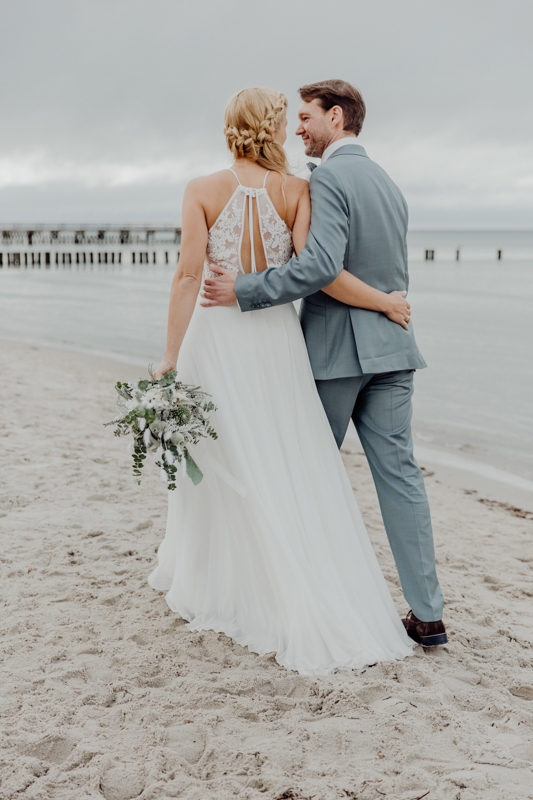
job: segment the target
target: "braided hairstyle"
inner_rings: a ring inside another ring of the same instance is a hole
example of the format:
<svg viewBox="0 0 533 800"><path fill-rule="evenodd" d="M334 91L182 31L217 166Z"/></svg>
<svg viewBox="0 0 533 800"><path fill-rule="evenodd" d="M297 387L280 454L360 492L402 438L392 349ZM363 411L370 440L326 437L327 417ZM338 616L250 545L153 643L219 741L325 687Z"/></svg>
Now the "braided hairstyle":
<svg viewBox="0 0 533 800"><path fill-rule="evenodd" d="M267 169L288 175L290 171L285 151L281 145L273 140L273 134L280 126L286 113L287 99L285 95L264 87L255 87L240 91L231 98L226 107L224 119L225 125L225 134L228 148L236 160L246 158Z"/></svg>

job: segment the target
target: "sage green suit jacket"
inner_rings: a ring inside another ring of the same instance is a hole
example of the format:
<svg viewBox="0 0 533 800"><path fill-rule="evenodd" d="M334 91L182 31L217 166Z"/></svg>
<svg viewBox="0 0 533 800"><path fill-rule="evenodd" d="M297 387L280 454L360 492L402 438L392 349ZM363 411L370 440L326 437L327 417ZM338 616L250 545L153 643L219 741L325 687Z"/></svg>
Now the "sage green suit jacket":
<svg viewBox="0 0 533 800"><path fill-rule="evenodd" d="M426 364L416 344L412 322L407 331L381 313L348 306L319 291L329 284L345 269L370 285L385 292L409 290L406 237L408 220L407 204L401 192L384 170L368 158L363 147L350 143L339 148L310 175L312 214L310 231L304 250L282 267L268 269L264 272L238 276L236 283L237 300L242 311L262 309L303 298L300 317L315 379L322 380L401 370L425 368Z"/></svg>

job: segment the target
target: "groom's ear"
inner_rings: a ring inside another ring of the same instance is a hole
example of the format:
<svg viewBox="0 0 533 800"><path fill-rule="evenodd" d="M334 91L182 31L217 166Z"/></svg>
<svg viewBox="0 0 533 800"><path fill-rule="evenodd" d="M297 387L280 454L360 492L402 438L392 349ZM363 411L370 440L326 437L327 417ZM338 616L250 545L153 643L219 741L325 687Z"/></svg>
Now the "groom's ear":
<svg viewBox="0 0 533 800"><path fill-rule="evenodd" d="M331 122L336 125L341 124L342 128L344 128L344 114L343 110L339 105L335 105L326 112Z"/></svg>

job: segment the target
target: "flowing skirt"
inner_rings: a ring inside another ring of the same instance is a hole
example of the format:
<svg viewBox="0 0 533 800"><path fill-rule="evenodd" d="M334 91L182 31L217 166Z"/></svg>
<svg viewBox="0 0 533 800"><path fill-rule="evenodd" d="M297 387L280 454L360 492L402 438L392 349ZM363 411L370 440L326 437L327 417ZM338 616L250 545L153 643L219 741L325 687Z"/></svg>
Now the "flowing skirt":
<svg viewBox="0 0 533 800"><path fill-rule="evenodd" d="M406 635L374 553L314 383L304 339L293 304L244 313L236 307L196 308L178 358L179 379L200 386L211 395L219 410L211 415L218 437L192 451L205 477L196 488L188 478L178 479L175 491L170 492L166 534L158 552L158 565L148 579L153 588L165 591L169 607L188 621L190 630L210 629L225 634L257 654L275 653L278 664L304 675L323 675L411 655L413 643Z"/></svg>

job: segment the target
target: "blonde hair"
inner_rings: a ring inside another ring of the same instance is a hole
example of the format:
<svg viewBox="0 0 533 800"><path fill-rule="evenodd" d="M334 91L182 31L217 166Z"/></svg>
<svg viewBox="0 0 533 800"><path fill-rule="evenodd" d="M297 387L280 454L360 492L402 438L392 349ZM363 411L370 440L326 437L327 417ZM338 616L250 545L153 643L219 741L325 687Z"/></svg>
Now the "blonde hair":
<svg viewBox="0 0 533 800"><path fill-rule="evenodd" d="M286 175L291 174L285 151L281 145L273 140L273 132L279 129L287 110L287 99L285 95L264 87L255 87L241 90L231 98L226 107L224 118L226 139L228 148L236 160L246 158L265 168Z"/></svg>

